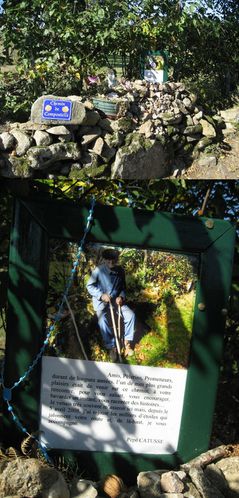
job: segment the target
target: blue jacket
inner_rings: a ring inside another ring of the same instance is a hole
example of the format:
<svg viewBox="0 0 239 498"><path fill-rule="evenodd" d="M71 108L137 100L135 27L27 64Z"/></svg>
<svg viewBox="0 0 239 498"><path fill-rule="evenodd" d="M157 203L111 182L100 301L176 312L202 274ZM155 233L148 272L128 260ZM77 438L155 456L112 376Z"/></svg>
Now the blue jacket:
<svg viewBox="0 0 239 498"><path fill-rule="evenodd" d="M113 299L119 296L125 298L125 292L126 288L125 281L125 274L123 269L121 266L117 266L110 270L107 265L103 264L94 269L87 283L87 289L90 294L93 298L93 304L95 309L97 309L99 304L100 299L102 294L106 293L110 295Z"/></svg>

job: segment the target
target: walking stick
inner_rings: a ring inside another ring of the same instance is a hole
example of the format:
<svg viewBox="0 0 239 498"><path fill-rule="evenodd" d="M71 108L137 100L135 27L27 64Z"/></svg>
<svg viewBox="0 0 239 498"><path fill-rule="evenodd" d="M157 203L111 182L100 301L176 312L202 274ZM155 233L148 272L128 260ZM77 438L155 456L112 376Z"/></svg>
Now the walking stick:
<svg viewBox="0 0 239 498"><path fill-rule="evenodd" d="M122 344L121 329L120 327L121 323L121 308L119 304L118 307L118 335L120 347L121 350Z"/></svg>
<svg viewBox="0 0 239 498"><path fill-rule="evenodd" d="M119 340L117 332L115 320L113 308L111 301L109 301L110 310L111 316L113 327L114 334L115 338L117 351L119 358L120 363L122 363L122 359L121 355L120 348Z"/></svg>

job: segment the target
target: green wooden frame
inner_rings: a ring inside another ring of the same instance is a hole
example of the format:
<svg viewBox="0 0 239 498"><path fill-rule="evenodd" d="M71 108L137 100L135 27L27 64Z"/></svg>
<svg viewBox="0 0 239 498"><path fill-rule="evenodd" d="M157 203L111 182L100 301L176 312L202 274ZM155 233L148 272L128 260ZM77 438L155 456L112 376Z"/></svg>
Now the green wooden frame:
<svg viewBox="0 0 239 498"><path fill-rule="evenodd" d="M138 471L165 467L173 467L194 457L208 448L210 438L220 364L223 348L224 329L230 289L235 237L235 230L232 224L227 221L131 209L131 208L96 205L93 224L87 241L157 249L182 253L191 253L198 254L200 258L200 273L197 285L190 359L186 387L178 448L177 453L172 455L141 455L125 453L80 452L79 457L79 466L86 476L96 479L108 472L125 473L132 481ZM10 246L7 330L5 377L5 386L11 386L22 375L38 352L42 343L45 331L45 304L47 291L48 269L48 242L51 237L79 241L83 234L89 207L78 206L74 203L39 197L26 200L16 199ZM27 427L30 432L38 429L41 364L37 364L29 379L14 390L12 403L21 420ZM15 446L24 436L14 424L9 414L5 411L3 423L5 444ZM76 458L78 453L63 452Z"/></svg>

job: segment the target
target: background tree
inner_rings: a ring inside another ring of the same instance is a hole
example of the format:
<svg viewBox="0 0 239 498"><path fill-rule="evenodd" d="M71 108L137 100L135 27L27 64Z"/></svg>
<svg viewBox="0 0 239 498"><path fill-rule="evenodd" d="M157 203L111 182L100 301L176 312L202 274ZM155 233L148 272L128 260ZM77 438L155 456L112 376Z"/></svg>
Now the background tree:
<svg viewBox="0 0 239 498"><path fill-rule="evenodd" d="M61 94L80 93L86 76L90 74L100 73L108 67L110 55L117 54L128 58L127 75L131 77L139 77L140 59L145 50L159 49L168 51L172 77L179 79L184 79L198 90L202 101L215 108L222 105L231 90L235 90L238 80L238 3L234 0L223 2L219 0L189 1L167 0L123 0L119 2L115 0L53 0L47 3L40 0L4 0L3 9L0 15L2 43L4 47L3 62L9 54L9 47L15 48L18 54L18 65L19 77L2 81L3 104L6 103L6 92L10 84L9 94L13 97L8 99L7 105L14 110L18 109L18 105L29 112L32 101L43 92Z"/></svg>

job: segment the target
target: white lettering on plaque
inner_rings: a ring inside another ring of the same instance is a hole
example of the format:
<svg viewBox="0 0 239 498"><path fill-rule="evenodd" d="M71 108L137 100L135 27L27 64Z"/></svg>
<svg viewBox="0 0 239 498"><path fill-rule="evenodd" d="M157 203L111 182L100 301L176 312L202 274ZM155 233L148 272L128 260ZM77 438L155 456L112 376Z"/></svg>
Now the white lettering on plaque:
<svg viewBox="0 0 239 498"><path fill-rule="evenodd" d="M115 452L127 452L151 454L173 454L177 449L183 404L187 370L118 364L50 357L43 357L42 366L41 395L41 418L40 422L41 440L51 448L94 451Z"/></svg>

